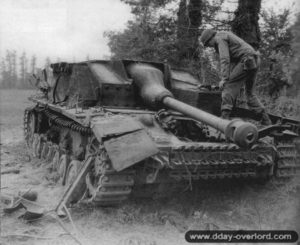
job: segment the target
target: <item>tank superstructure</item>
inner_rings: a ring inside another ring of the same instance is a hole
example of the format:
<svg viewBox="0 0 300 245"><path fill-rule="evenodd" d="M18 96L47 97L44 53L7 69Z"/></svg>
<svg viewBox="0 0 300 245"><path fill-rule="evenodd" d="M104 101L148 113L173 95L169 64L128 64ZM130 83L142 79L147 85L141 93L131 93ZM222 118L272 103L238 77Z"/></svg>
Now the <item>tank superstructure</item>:
<svg viewBox="0 0 300 245"><path fill-rule="evenodd" d="M171 69L167 64L127 60L115 61L90 61L78 63L60 63L52 64L52 81L48 81L45 73L38 78L44 84L53 86L43 86L41 95L30 97L35 104L25 111L24 124L26 141L35 156L47 160L60 175L60 182L69 186L76 182L68 202L83 201L92 202L102 205L115 205L144 187L158 192L164 186L184 186L193 184L200 180L234 178L247 179L252 178L289 177L297 174L300 166L296 146L293 142L298 136L300 122L293 120L270 115L274 125L264 128L255 126L252 122L259 125L257 116L246 109L236 108L233 120L225 120L218 117L220 108L220 91L201 87L198 79L186 71ZM264 136L269 136L267 141Z"/></svg>

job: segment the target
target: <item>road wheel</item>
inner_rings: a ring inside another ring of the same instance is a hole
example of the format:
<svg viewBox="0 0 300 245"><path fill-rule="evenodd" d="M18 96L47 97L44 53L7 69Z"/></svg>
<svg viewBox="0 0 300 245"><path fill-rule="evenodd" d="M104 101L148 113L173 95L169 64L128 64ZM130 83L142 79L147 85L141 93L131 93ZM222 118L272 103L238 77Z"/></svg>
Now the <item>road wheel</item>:
<svg viewBox="0 0 300 245"><path fill-rule="evenodd" d="M39 135L38 134L34 134L32 144L32 148L31 146L32 152L34 157L37 157L36 152L37 152L37 148L39 139Z"/></svg>
<svg viewBox="0 0 300 245"><path fill-rule="evenodd" d="M66 175L69 164L69 156L65 154L64 154L60 157L59 162L57 167L57 171L60 177L60 183L62 183L62 185L65 185L66 179Z"/></svg>
<svg viewBox="0 0 300 245"><path fill-rule="evenodd" d="M41 153L41 158L46 160L47 155L49 150L49 143L51 142L44 142L43 145Z"/></svg>
<svg viewBox="0 0 300 245"><path fill-rule="evenodd" d="M44 143L45 143L44 139L44 135L39 135L37 139L37 141L35 149L35 155L37 158L41 158L41 155Z"/></svg>
<svg viewBox="0 0 300 245"><path fill-rule="evenodd" d="M72 160L69 165L66 177L66 185L67 187L73 183L79 173L81 166L81 162L77 160ZM85 178L82 178L79 184L72 194L71 199L71 203L75 203L79 201L83 196L85 192L86 188L86 185Z"/></svg>
<svg viewBox="0 0 300 245"><path fill-rule="evenodd" d="M45 158L47 162L51 162L52 159L54 154L54 145L53 147L52 142L47 142L48 150Z"/></svg>
<svg viewBox="0 0 300 245"><path fill-rule="evenodd" d="M59 150L57 145L53 145L55 146L52 146L53 156L51 162L52 169L57 171L60 158L60 155Z"/></svg>
<svg viewBox="0 0 300 245"><path fill-rule="evenodd" d="M66 178L66 184L67 186L71 184L72 184L76 177L79 172L80 166L81 166L81 162L77 160L72 160L69 165Z"/></svg>

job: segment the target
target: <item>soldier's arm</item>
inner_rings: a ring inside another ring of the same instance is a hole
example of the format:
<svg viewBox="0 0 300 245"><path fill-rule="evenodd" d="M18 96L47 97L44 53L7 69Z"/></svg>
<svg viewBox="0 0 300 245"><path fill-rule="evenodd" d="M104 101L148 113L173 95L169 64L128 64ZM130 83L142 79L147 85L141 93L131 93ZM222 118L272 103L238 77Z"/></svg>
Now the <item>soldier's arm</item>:
<svg viewBox="0 0 300 245"><path fill-rule="evenodd" d="M229 48L227 43L226 40L220 39L216 41L218 42L217 43L219 52L220 60L221 75L222 81L223 79L226 83L229 79L230 71L230 59Z"/></svg>

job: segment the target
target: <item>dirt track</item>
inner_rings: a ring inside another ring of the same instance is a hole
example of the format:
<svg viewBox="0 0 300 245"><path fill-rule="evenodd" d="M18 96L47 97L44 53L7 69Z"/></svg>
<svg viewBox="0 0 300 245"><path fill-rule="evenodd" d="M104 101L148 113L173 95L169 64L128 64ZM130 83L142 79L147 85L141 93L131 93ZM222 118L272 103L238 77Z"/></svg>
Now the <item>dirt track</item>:
<svg viewBox="0 0 300 245"><path fill-rule="evenodd" d="M187 244L184 239L185 232L189 229L205 229L209 228L230 229L290 229L300 231L299 222L299 191L297 191L297 183L294 181L288 185L278 186L271 182L265 185L241 185L233 184L220 189L220 186L211 188L210 191L204 191L200 188L195 187L193 192L180 194L172 199L162 200L130 200L116 208L81 208L71 209L72 218L78 230L76 234L83 244L122 244L142 245ZM26 149L23 140L22 122L24 108L30 105L26 98L32 91L0 91L1 105L1 171L11 168L16 168L20 170L20 174L9 174L1 175L1 194L14 194L30 189L38 191L38 202L43 205L48 212L44 217L29 224L17 218L24 210L9 214L4 214L1 208L1 237L0 244L76 244L75 240L65 232L54 217L53 209L57 203L63 191L59 184L55 183L56 174L50 172L48 165L40 160L31 158ZM73 227L66 218L63 223L70 231L74 232Z"/></svg>

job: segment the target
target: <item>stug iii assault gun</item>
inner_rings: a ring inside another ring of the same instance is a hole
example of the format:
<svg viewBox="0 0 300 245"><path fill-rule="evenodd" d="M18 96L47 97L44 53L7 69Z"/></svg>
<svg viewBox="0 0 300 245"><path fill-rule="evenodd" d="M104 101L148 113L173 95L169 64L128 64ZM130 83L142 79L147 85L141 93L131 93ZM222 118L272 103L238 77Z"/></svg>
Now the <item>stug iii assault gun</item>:
<svg viewBox="0 0 300 245"><path fill-rule="evenodd" d="M24 119L25 139L34 156L44 159L58 172L62 184L68 187L61 205L80 202L90 202L104 206L117 204L130 196L139 193L159 195L166 187L169 193L173 189L202 181L218 179L269 179L270 177L289 178L298 174L300 164L296 141L299 131L299 121L270 115L273 125L263 128L259 123L259 119L250 111L244 108L236 108L231 121L219 118L221 100L220 91L199 88L200 81L186 70L172 69L166 64L128 60L107 61L98 60L78 63L52 63L52 79L44 82L51 85L47 92L30 98L34 105L26 109Z"/></svg>

